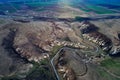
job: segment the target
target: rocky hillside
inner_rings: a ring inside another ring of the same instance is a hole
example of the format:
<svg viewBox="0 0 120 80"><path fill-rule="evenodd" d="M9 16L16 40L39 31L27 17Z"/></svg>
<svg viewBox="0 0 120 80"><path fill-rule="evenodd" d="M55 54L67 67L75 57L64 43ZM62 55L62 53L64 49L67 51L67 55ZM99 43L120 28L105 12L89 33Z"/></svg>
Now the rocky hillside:
<svg viewBox="0 0 120 80"><path fill-rule="evenodd" d="M77 21L73 22L52 21L36 21L32 22L25 23L17 22L12 22L0 28L0 44L1 56L0 60L1 60L0 68L1 68L0 72L0 76L5 76L14 75L14 74L18 76L18 78L28 78L25 80L27 80L31 77L34 78L34 76L40 77L41 80L41 76L44 77L45 74L46 75L46 70L47 71L50 78L52 75L50 71L52 66L48 65L50 60L51 60L51 56L55 55L56 52L57 54L57 49L54 49L54 48L66 46L71 48L69 49L67 53L63 53L66 55L64 57L62 54L57 56L59 56L55 65L55 66L59 73L63 76L65 80L67 79L74 80L76 79L76 77L74 74L82 73L86 71L86 70L85 66L83 62L87 63L91 63L91 62L100 64L100 61L104 60L105 56L104 51L106 51L113 56L118 56L118 55L120 51L120 42L119 35L116 37L111 38L107 35L103 33L100 32L99 28L89 22L81 22ZM32 68L34 73L31 72L30 75L29 72ZM74 53L76 50L80 50L80 52ZM87 74L89 80L89 76L92 74L90 73ZM45 73L43 76L41 70ZM77 80L82 79L81 77L77 77L79 79ZM40 75L36 75L39 71ZM45 64L44 66L42 65L40 64ZM100 50L99 46L100 47L102 48ZM2 60L3 61L5 62L3 64ZM64 61L68 61L67 63ZM44 69L40 68L44 67ZM80 55L77 54L80 53ZM28 72L29 75L27 75ZM93 80L92 77L91 80ZM99 48L98 50L96 49ZM35 66L35 71L34 69ZM48 69L45 68L47 67ZM91 66L90 69L91 71ZM95 79L96 80L97 76Z"/></svg>
<svg viewBox="0 0 120 80"><path fill-rule="evenodd" d="M14 47L16 50L21 56L22 57L26 58L30 61L34 60L34 61L38 62L43 59L49 57L50 52L54 46L59 45L57 46L63 45L68 46L66 45L71 45L71 46L73 45L77 47L81 47L79 45L81 44L72 44L74 40L78 42L79 42L79 37L75 34L74 30L73 30L68 26L70 25L68 25L63 22L44 22L40 21L42 22L34 22L22 24L22 26L18 28L14 41Z"/></svg>
<svg viewBox="0 0 120 80"><path fill-rule="evenodd" d="M74 23L74 22L70 24L70 23L61 22L57 21L39 21L41 22L34 21L36 22L24 23L16 23L13 25L10 26L15 26L16 30L15 31L15 37L13 42L13 46L16 51L21 57L25 58L29 61L34 61L38 62L45 58L47 58L49 57L51 53L50 52L53 48L55 46L70 46L78 48L88 48L83 45L82 39L79 35L81 31L83 37L95 43L101 47L104 51L108 51L112 48L111 52L114 53L116 52L113 50L117 50L119 52L118 48L116 48L120 46L119 45L111 47L114 45L112 40L102 33L100 32L99 31L98 27L97 27L89 22L78 22ZM78 30L78 34L76 30L74 30L74 26L75 24L80 32ZM74 25L71 24L75 23L74 24Z"/></svg>
<svg viewBox="0 0 120 80"><path fill-rule="evenodd" d="M105 35L101 33L98 31L98 27L97 27L94 25L88 22L83 22L81 26L79 28L84 38L86 38L91 41L95 43L101 47L104 51L109 51L110 50L112 46L112 42L110 38L109 38Z"/></svg>

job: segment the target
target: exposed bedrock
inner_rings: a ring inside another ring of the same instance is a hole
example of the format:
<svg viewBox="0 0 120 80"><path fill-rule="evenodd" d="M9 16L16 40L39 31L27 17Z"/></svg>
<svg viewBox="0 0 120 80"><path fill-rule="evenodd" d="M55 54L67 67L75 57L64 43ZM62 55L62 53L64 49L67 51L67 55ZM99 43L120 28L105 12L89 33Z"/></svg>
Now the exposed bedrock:
<svg viewBox="0 0 120 80"><path fill-rule="evenodd" d="M83 22L81 26L79 26L80 28L80 30L82 34L86 34L92 32L98 31L98 27L97 27L89 22Z"/></svg>
<svg viewBox="0 0 120 80"><path fill-rule="evenodd" d="M120 40L120 33L118 33L118 37Z"/></svg>
<svg viewBox="0 0 120 80"><path fill-rule="evenodd" d="M110 55L115 57L119 57L120 55L120 40L118 36L118 38L114 37L113 40L113 46L110 52Z"/></svg>
<svg viewBox="0 0 120 80"><path fill-rule="evenodd" d="M81 25L79 27L80 30L84 38L85 38L95 43L100 46L103 50L109 52L110 56L120 56L120 33L117 34L118 37L108 38L107 35L105 35L101 33L97 30L100 30L94 25L88 22L85 22L81 23Z"/></svg>
<svg viewBox="0 0 120 80"><path fill-rule="evenodd" d="M99 32L97 27L94 25L88 22L86 23L87 22L83 22L79 29L81 30L79 31L81 31L84 38L86 38L91 41L97 44L105 51L109 51L112 47L112 42L110 38L109 38L105 35Z"/></svg>
<svg viewBox="0 0 120 80"><path fill-rule="evenodd" d="M63 22L44 22L40 21L42 22L34 22L22 24L21 28L20 26L16 34L14 41L14 47L16 50L20 55L22 57L26 58L30 61L40 62L42 59L47 58L49 57L50 53L50 52L54 46L59 46L63 45L65 46L69 45L78 47L82 47L81 46L80 44L77 44L78 41L79 43L79 37L77 36L76 35L74 31L69 26ZM73 45L73 41L77 40L76 41L76 45L74 41L74 44Z"/></svg>
<svg viewBox="0 0 120 80"><path fill-rule="evenodd" d="M50 54L50 52L54 46L70 46L74 47L81 48L81 46L85 48L87 46L82 46L81 39L71 27L72 25L71 26L63 22L46 22L42 21L41 22L37 22L23 23L25 24L18 23L14 25L17 26L17 31L13 40L13 46L16 52L22 57L30 61L34 61L39 62L43 59L46 58L48 58ZM97 30L100 30L94 25L88 22L79 22L79 25L77 25L78 30L81 31L83 37L86 38L91 41L95 43L101 47L104 51L109 51L110 49L113 54L113 52L117 53L114 51L117 50L115 46L115 49L114 48L112 40L105 35L101 33ZM13 26L12 24L11 26ZM112 51L111 49L112 47Z"/></svg>

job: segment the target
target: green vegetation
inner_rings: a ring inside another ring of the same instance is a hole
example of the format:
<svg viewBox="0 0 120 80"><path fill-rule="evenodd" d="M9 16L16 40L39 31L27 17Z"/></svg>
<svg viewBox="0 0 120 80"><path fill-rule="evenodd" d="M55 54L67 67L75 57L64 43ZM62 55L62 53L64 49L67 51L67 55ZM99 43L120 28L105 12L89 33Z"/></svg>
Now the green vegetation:
<svg viewBox="0 0 120 80"><path fill-rule="evenodd" d="M17 10L21 9L21 4L18 4L12 3L12 6L16 8Z"/></svg>
<svg viewBox="0 0 120 80"><path fill-rule="evenodd" d="M97 46L98 47L98 51L97 54L102 54L107 56L108 53L104 51L103 50L101 47Z"/></svg>
<svg viewBox="0 0 120 80"><path fill-rule="evenodd" d="M33 65L32 69L29 71L28 75L32 73L34 71L42 65L40 64L46 62L46 59L43 60L39 63L33 61L31 62ZM47 61L48 62L43 65L45 65L49 62Z"/></svg>
<svg viewBox="0 0 120 80"><path fill-rule="evenodd" d="M13 76L5 76L0 79L1 80L14 80L12 79L17 80L21 80L19 79L18 79L16 75L11 75Z"/></svg>
<svg viewBox="0 0 120 80"><path fill-rule="evenodd" d="M41 7L53 5L55 2L34 2L32 3L25 3L29 6L34 7Z"/></svg>
<svg viewBox="0 0 120 80"><path fill-rule="evenodd" d="M110 59L107 59L101 62L101 66L105 68L111 72L112 73L118 76L120 76L120 59L116 58L117 59L108 58Z"/></svg>
<svg viewBox="0 0 120 80"><path fill-rule="evenodd" d="M79 9L86 12L89 12L92 11L88 9L83 6L79 6ZM70 6L77 8L78 8L77 5L71 4Z"/></svg>
<svg viewBox="0 0 120 80"><path fill-rule="evenodd" d="M105 14L114 13L114 12L110 10L99 6L93 5L86 5L87 8L91 11L93 11L99 14Z"/></svg>
<svg viewBox="0 0 120 80"><path fill-rule="evenodd" d="M80 8L81 10L86 12L90 12L91 10L83 8Z"/></svg>
<svg viewBox="0 0 120 80"><path fill-rule="evenodd" d="M80 21L84 21L90 19L85 17L76 16L75 19L75 20Z"/></svg>
<svg viewBox="0 0 120 80"><path fill-rule="evenodd" d="M43 8L40 8L36 9L36 11L45 11L47 9Z"/></svg>
<svg viewBox="0 0 120 80"><path fill-rule="evenodd" d="M11 13L15 12L17 10L9 4L0 4L0 11L7 11ZM6 7L6 5L7 5L7 6Z"/></svg>
<svg viewBox="0 0 120 80"><path fill-rule="evenodd" d="M1 80L14 80L12 79L16 80L20 80L14 77L4 77L0 79Z"/></svg>
<svg viewBox="0 0 120 80"><path fill-rule="evenodd" d="M48 80L55 80L52 74L51 75L51 70L50 72L49 67L39 67L37 68L36 68L33 72L28 75L26 79L29 80L37 80L35 79L43 80L41 79Z"/></svg>
<svg viewBox="0 0 120 80"><path fill-rule="evenodd" d="M48 65L49 64L49 60L47 59L42 60L40 61L40 65Z"/></svg>
<svg viewBox="0 0 120 80"><path fill-rule="evenodd" d="M52 73L51 68L49 64L49 63L48 59L45 59L43 60L39 63L37 63L33 61L31 62L33 65L33 66L28 73L22 74L19 75L25 75L27 76L23 79L30 80L37 80L35 79L43 80L41 79L48 80L55 80L54 74ZM17 76L20 74L15 73L17 74L7 77L7 76L0 79L1 80L20 80L22 79Z"/></svg>
<svg viewBox="0 0 120 80"><path fill-rule="evenodd" d="M95 12L99 14L109 14L114 13L114 12L106 8L100 7L101 6L89 5L85 5L92 11L93 10Z"/></svg>
<svg viewBox="0 0 120 80"><path fill-rule="evenodd" d="M51 51L52 55L51 53L50 57L51 58L56 54L59 49L63 47L63 45L59 46L57 45L53 47Z"/></svg>
<svg viewBox="0 0 120 80"><path fill-rule="evenodd" d="M98 14L111 14L116 12L114 11L113 11L104 7L94 5L88 4L85 5L78 8L81 8L79 9L85 12L94 12ZM74 7L76 5L71 5Z"/></svg>
<svg viewBox="0 0 120 80"><path fill-rule="evenodd" d="M2 24L6 22L4 20L0 20L0 24Z"/></svg>
<svg viewBox="0 0 120 80"><path fill-rule="evenodd" d="M100 74L101 80L120 80L119 78L114 77L107 72L103 70L100 68L98 69L97 69L99 76Z"/></svg>
<svg viewBox="0 0 120 80"><path fill-rule="evenodd" d="M55 79L52 73L51 74L51 69L49 63L50 62L46 59L45 59L41 61L40 64L35 62L31 62L35 65L34 66L30 72L27 76L26 79L29 80L37 80L35 79L43 80L41 79L48 80L55 80Z"/></svg>

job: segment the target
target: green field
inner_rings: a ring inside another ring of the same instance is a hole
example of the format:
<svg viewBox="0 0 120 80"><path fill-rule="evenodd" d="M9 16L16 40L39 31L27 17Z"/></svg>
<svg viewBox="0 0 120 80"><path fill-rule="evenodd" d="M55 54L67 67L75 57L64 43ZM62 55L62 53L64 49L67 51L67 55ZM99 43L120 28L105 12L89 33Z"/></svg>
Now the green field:
<svg viewBox="0 0 120 80"><path fill-rule="evenodd" d="M21 9L21 4L18 4L12 3L12 7L13 5L17 10Z"/></svg>
<svg viewBox="0 0 120 80"><path fill-rule="evenodd" d="M107 59L101 62L101 66L107 69L114 74L118 76L120 76L120 58L113 59L111 58L109 59Z"/></svg>
<svg viewBox="0 0 120 80"><path fill-rule="evenodd" d="M112 14L116 12L109 9L99 6L93 5L94 4L89 4L85 3L87 4L81 5L82 6L77 8L79 8L83 11L88 12L94 12L98 14ZM49 1L51 2L31 2L25 3L25 6L26 5L32 8L36 8L40 10L36 10L39 11L43 11L40 9L38 8L42 7L40 8L44 7L48 7L49 9L49 6L58 5L58 2L54 1ZM7 4L0 4L0 11L9 11L11 13L16 11L17 10L21 9L21 6L24 5L24 4L9 3L5 3ZM78 4L74 5L76 4L74 4L70 4L72 5L68 5L74 7L80 5ZM65 6L63 4L60 6Z"/></svg>
<svg viewBox="0 0 120 80"><path fill-rule="evenodd" d="M110 14L115 12L108 9L98 6L92 5L86 5L87 8L91 11L93 11L98 14Z"/></svg>
<svg viewBox="0 0 120 80"><path fill-rule="evenodd" d="M15 12L17 10L9 4L0 4L0 11L9 11L11 13ZM6 5L7 5L7 6L6 7Z"/></svg>
<svg viewBox="0 0 120 80"><path fill-rule="evenodd" d="M56 4L56 2L36 2L32 3L26 3L26 5L33 7L39 7L50 6Z"/></svg>
<svg viewBox="0 0 120 80"><path fill-rule="evenodd" d="M73 4L70 6L77 8L78 8L83 11L86 12L93 12L99 14L111 14L116 13L116 12L101 6L93 5L95 4L91 4L85 3L87 4L81 4L83 5L75 4L77 5Z"/></svg>
<svg viewBox="0 0 120 80"><path fill-rule="evenodd" d="M75 7L75 6L85 12L94 12L98 14L112 14L116 12L109 9L99 6L88 4L84 4L82 7L82 5L78 7L76 6L78 5L70 5L74 7Z"/></svg>
<svg viewBox="0 0 120 80"><path fill-rule="evenodd" d="M10 13L16 12L16 10L20 10L22 7L23 6L25 5L23 4L9 3L5 3L7 4L0 4L0 11L4 11L2 12L8 11ZM30 9L34 8L47 7L49 8L49 6L56 5L58 3L54 2L31 2L24 4L30 8ZM38 10L38 11L42 11L40 10L42 9Z"/></svg>
<svg viewBox="0 0 120 80"><path fill-rule="evenodd" d="M102 79L103 80L120 80L120 79L113 76L108 73L100 68L98 68L97 71Z"/></svg>

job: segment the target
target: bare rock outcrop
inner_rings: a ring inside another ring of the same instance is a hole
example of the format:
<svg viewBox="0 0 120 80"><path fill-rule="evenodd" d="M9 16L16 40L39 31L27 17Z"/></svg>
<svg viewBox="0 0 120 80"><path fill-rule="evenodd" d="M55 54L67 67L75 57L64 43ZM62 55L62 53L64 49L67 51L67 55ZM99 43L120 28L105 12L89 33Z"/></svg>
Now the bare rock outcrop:
<svg viewBox="0 0 120 80"><path fill-rule="evenodd" d="M49 52L52 50L53 46L60 45L68 45L70 44L71 46L70 42L66 43L67 42L63 42L67 36L69 38L72 34L73 36L71 37L75 38L74 37L76 38L75 32L66 24L63 22L44 22L40 21L42 22L36 22L26 23L24 24L20 27L19 28L16 34L14 41L14 47L19 54L23 57L28 59L30 61L34 60L34 61L38 62L43 59L49 57ZM71 35L68 34L70 33Z"/></svg>
<svg viewBox="0 0 120 80"><path fill-rule="evenodd" d="M112 46L112 42L111 39L110 39L105 35L99 32L97 27L94 25L88 22L83 22L83 24L79 27L81 28L79 28L82 33L83 37L86 38L91 41L97 44L105 51L109 51L110 50Z"/></svg>
<svg viewBox="0 0 120 80"><path fill-rule="evenodd" d="M120 54L120 39L115 37L114 36L112 43L113 41L113 46L110 52L110 55L114 56L118 56L119 58Z"/></svg>

